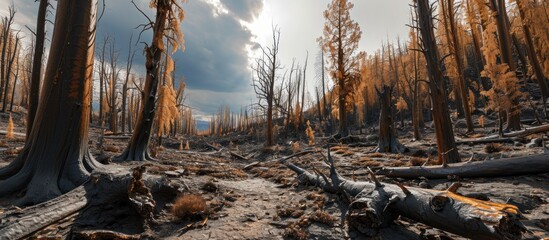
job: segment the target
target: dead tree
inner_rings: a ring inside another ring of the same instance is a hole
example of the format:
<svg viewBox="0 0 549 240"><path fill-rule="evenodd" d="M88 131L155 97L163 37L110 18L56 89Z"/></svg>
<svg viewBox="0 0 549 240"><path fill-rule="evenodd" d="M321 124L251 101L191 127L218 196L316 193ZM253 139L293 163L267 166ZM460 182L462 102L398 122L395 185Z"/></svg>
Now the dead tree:
<svg viewBox="0 0 549 240"><path fill-rule="evenodd" d="M309 184L320 187L327 192L341 193L348 197L350 202L346 218L349 226L370 237L375 237L380 229L388 226L401 216L417 221L436 228L470 238L477 239L520 239L525 229L519 220L522 216L517 207L513 205L484 201L466 197L456 193L460 185L453 185L447 190L442 191L410 187L399 184L382 183L377 180L372 171L370 175L374 182L356 182L345 179L337 173L332 159L328 153L330 169L330 175L326 176L319 171L315 175L290 163L285 163L289 168L298 174L298 179L303 183Z"/></svg>
<svg viewBox="0 0 549 240"><path fill-rule="evenodd" d="M93 51L95 36L96 2L92 0L82 1L59 0L50 51L43 86L44 90L36 116L36 120L24 148L17 158L5 168L0 169L0 195L26 190L25 196L21 199L20 204L29 204L42 202L51 199L69 191L86 181L92 171L100 166L89 153L88 146L88 134L90 111L89 90L92 83Z"/></svg>
<svg viewBox="0 0 549 240"><path fill-rule="evenodd" d="M544 110L546 110L546 102L549 95L549 90L547 84L545 80L546 79L544 75L543 69L536 53L536 52L529 25L528 27L525 11L526 3L521 0L516 0L522 27L527 48L528 57L530 61L530 65L531 65L535 75L542 94L543 106Z"/></svg>
<svg viewBox="0 0 549 240"><path fill-rule="evenodd" d="M105 113L104 104L105 98L104 94L105 90L106 66L106 48L109 40L108 36L105 36L103 40L102 48L101 49L101 53L98 57L99 63L99 68L98 72L100 85L99 94L99 119L98 117L99 124L101 128L104 126L104 117Z"/></svg>
<svg viewBox="0 0 549 240"><path fill-rule="evenodd" d="M458 32L457 21L455 17L455 7L454 0L444 0L441 1L445 17L443 18L448 21L444 24L449 25L449 30L450 34L447 34L447 38L450 50L456 65L457 75L458 73L457 89L456 89L458 93L461 97L461 104L463 108L468 132L474 132L474 126L471 115L471 110L469 106L468 95L468 90L464 74L464 72L462 48Z"/></svg>
<svg viewBox="0 0 549 240"><path fill-rule="evenodd" d="M106 102L107 102L109 109L109 128L113 134L117 134L118 132L117 124L118 122L117 85L120 70L118 67L118 58L119 54L115 48L115 42L114 37L109 48L110 72L108 78L109 80L107 86Z"/></svg>
<svg viewBox="0 0 549 240"><path fill-rule="evenodd" d="M252 84L254 88L256 95L259 100L258 105L262 110L266 112L267 129L266 130L266 141L265 145L268 147L274 145L273 132L273 114L275 98L275 83L277 79L277 71L281 69L280 62L278 58L279 47L280 31L277 27L273 27L272 32L273 44L269 47L261 47L263 55L256 60L256 65L254 68L255 76Z"/></svg>
<svg viewBox="0 0 549 240"><path fill-rule="evenodd" d="M499 44L501 52L501 60L509 67L509 71L514 73L516 70L516 65L512 55L510 30L509 29L507 18L507 12L504 0L490 0L490 6L494 14L496 19ZM520 110L519 106L518 99L514 99L510 108L507 112L507 123L506 130L521 130L520 119Z"/></svg>
<svg viewBox="0 0 549 240"><path fill-rule="evenodd" d="M457 163L444 166L398 167L391 167L380 169L375 173L379 175L384 175L388 177L413 178L418 178L422 177L429 178L446 178L449 176L457 176L461 178L486 177L498 177L520 175L544 173L549 172L549 164L547 160L549 157L547 154L542 154L538 155L509 158L498 160L491 160Z"/></svg>
<svg viewBox="0 0 549 240"><path fill-rule="evenodd" d="M13 44L13 49L10 49L10 51L8 54L9 61L8 63L7 70L4 83L5 83L4 88L3 100L2 107L2 112L5 112L6 110L7 105L8 101L8 95L10 92L10 84L13 66L15 62L18 55L18 50L20 38L19 39L19 34L18 32L12 41L16 41ZM15 84L13 84L13 88L15 89ZM13 99L14 95L11 95L12 100Z"/></svg>
<svg viewBox="0 0 549 240"><path fill-rule="evenodd" d="M2 25L3 29L2 34L2 50L0 58L0 99L3 99L4 90L6 78L9 73L6 72L6 67L7 56L6 56L8 49L11 32L11 25L13 24L16 11L12 4L9 8L9 17L7 16L2 19Z"/></svg>
<svg viewBox="0 0 549 240"><path fill-rule="evenodd" d="M381 110L379 120L379 138L378 145L376 149L377 152L382 152L399 153L404 152L405 148L398 140L396 130L394 127L391 106L393 86L389 86L385 85L380 92L376 87L376 91L380 100L380 108Z"/></svg>
<svg viewBox="0 0 549 240"><path fill-rule="evenodd" d="M439 160L442 164L460 162L460 157L455 142L453 130L449 114L447 97L445 93L446 85L441 69L441 63L434 32L434 28L432 18L432 9L428 0L416 0L417 6L416 6L418 26L421 34L421 40L423 47L422 51L426 60L429 78L429 82L432 110L433 121L435 126L435 130L438 152L438 156Z"/></svg>
<svg viewBox="0 0 549 240"><path fill-rule="evenodd" d="M150 19L144 30L153 29L153 35L151 44L146 46L144 51L146 58L146 77L142 93L143 95L141 107L136 120L136 124L132 136L128 145L122 154L116 158L119 161L141 161L154 159L149 154L148 147L151 135L156 109L155 109L158 86L159 81L161 77L160 70L160 62L165 49L163 39L167 31L172 33L176 36L168 38L183 43L183 35L180 29L172 27L166 28L169 22L172 26L177 25L183 20L183 9L178 5L177 0L157 0L155 5L156 9L156 18L154 22Z"/></svg>
<svg viewBox="0 0 549 240"><path fill-rule="evenodd" d="M42 63L44 48L45 32L45 28L47 9L49 4L48 0L40 0L37 18L37 22L35 34L36 39L34 49L34 54L32 62L32 73L30 81L30 88L28 104L27 124L26 135L29 136L32 128L38 105L40 86L42 72Z"/></svg>
<svg viewBox="0 0 549 240"><path fill-rule="evenodd" d="M132 67L133 59L135 55L135 50L132 50L132 42L133 34L130 38L128 46L128 54L126 64L126 75L122 88L122 95L121 116L121 125L122 129L121 130L123 133L126 132L126 120L127 102L129 86L128 86L130 78L130 75Z"/></svg>

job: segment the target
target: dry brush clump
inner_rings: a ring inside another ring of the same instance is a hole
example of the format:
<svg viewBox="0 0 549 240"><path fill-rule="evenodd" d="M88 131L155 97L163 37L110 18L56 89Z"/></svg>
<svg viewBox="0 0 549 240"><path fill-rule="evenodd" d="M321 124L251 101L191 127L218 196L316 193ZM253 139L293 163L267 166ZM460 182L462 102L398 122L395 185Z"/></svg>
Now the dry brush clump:
<svg viewBox="0 0 549 240"><path fill-rule="evenodd" d="M202 196L198 195L184 195L177 198L173 204L171 208L171 213L180 219L192 218L200 215L206 212L207 208L206 201Z"/></svg>
<svg viewBox="0 0 549 240"><path fill-rule="evenodd" d="M502 145L504 144L498 143L490 143L486 145L484 150L485 150L486 153L497 153L503 151L508 151L511 149Z"/></svg>

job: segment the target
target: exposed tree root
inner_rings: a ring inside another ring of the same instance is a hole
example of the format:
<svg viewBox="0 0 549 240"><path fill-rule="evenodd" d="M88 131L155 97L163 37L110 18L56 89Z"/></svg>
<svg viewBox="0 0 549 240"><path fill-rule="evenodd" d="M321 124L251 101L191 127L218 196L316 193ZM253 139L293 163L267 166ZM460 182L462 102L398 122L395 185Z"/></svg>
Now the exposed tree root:
<svg viewBox="0 0 549 240"><path fill-rule="evenodd" d="M468 177L492 177L518 175L544 173L549 172L549 155L545 154L536 155L495 160L491 160L471 162L464 162L452 164L444 166L398 167L384 167L375 173L379 175L384 175L388 177L417 178L421 177L432 178L445 178L450 175L458 176L463 178Z"/></svg>
<svg viewBox="0 0 549 240"><path fill-rule="evenodd" d="M452 187L448 190L442 191L410 187L379 182L372 173L372 179L375 183L350 181L341 177L336 171L329 154L330 162L330 177L325 176L320 173L312 174L290 163L286 165L298 174L300 181L315 185L327 191L344 193L351 201L347 215L348 224L368 236L376 236L381 228L389 226L399 215L443 230L474 239L520 239L525 230L519 220L521 214L516 206L485 201L465 197L455 193L457 187Z"/></svg>

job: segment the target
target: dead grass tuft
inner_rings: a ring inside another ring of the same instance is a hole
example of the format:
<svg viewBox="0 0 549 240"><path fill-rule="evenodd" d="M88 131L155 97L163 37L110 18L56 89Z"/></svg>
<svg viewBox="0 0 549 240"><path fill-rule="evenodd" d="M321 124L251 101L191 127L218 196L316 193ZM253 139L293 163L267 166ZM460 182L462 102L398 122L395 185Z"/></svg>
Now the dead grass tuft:
<svg viewBox="0 0 549 240"><path fill-rule="evenodd" d="M422 166L426 161L426 159L418 157L413 157L408 161L407 166Z"/></svg>
<svg viewBox="0 0 549 240"><path fill-rule="evenodd" d="M205 212L207 207L206 206L206 202L202 196L198 195L184 195L177 198L172 207L171 212L180 219L193 217Z"/></svg>
<svg viewBox="0 0 549 240"><path fill-rule="evenodd" d="M317 210L310 215L310 220L314 222L317 222L325 224L329 226L332 226L336 221L336 219L328 213L325 211L323 211Z"/></svg>
<svg viewBox="0 0 549 240"><path fill-rule="evenodd" d="M292 239L300 240L304 240L308 239L308 233L302 228L297 224L294 222L293 222L289 224L284 233L284 237Z"/></svg>
<svg viewBox="0 0 549 240"><path fill-rule="evenodd" d="M500 143L490 143L485 146L485 152L488 153L495 153L503 151L507 151L510 149L506 147L505 147Z"/></svg>
<svg viewBox="0 0 549 240"><path fill-rule="evenodd" d="M376 158L380 158L385 156L381 153L377 152L375 153L373 153L369 154L369 157Z"/></svg>

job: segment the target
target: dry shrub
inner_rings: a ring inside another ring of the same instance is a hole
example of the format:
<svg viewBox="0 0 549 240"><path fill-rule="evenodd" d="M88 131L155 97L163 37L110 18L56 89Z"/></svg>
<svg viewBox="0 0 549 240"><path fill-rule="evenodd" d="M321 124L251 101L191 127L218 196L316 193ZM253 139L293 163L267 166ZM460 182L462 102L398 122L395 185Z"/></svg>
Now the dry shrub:
<svg viewBox="0 0 549 240"><path fill-rule="evenodd" d="M299 141L297 141L291 144L292 152L295 153L299 152L301 151L301 147Z"/></svg>
<svg viewBox="0 0 549 240"><path fill-rule="evenodd" d="M206 211L206 202L202 196L198 195L184 195L177 198L173 205L171 209L172 214L176 216L181 219L196 216Z"/></svg>
<svg viewBox="0 0 549 240"><path fill-rule="evenodd" d="M419 166L423 165L426 161L426 159L418 157L412 157L408 162L407 166Z"/></svg>
<svg viewBox="0 0 549 240"><path fill-rule="evenodd" d="M303 240L309 239L308 238L308 233L302 228L297 224L294 222L293 222L289 224L284 233L284 237L292 239Z"/></svg>
<svg viewBox="0 0 549 240"><path fill-rule="evenodd" d="M369 154L369 157L376 158L380 158L385 156L381 153L377 152L375 153Z"/></svg>
<svg viewBox="0 0 549 240"><path fill-rule="evenodd" d="M331 226L336 222L336 219L325 211L323 211L317 210L310 215L310 220L314 222L317 222L325 224Z"/></svg>
<svg viewBox="0 0 549 240"><path fill-rule="evenodd" d="M508 150L509 149L505 147L500 143L490 143L485 146L485 152L488 153L495 153Z"/></svg>
<svg viewBox="0 0 549 240"><path fill-rule="evenodd" d="M104 151L111 152L118 152L119 150L119 148L113 145L108 145L104 147Z"/></svg>
<svg viewBox="0 0 549 240"><path fill-rule="evenodd" d="M185 150L190 150L190 147L189 142L190 141L186 140Z"/></svg>
<svg viewBox="0 0 549 240"><path fill-rule="evenodd" d="M9 120L7 128L6 139L13 139L14 137L14 126L11 114L9 116Z"/></svg>

